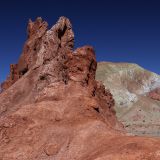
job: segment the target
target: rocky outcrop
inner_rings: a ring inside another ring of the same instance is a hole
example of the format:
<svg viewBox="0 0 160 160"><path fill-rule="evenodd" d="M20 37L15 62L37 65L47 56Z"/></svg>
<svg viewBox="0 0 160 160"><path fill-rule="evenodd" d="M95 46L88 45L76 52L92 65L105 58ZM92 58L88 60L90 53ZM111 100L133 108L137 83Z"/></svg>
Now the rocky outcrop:
<svg viewBox="0 0 160 160"><path fill-rule="evenodd" d="M62 51L65 47L65 51L63 51L64 57L61 55L60 59L63 59L65 56L65 52L68 50L72 50L73 48L74 40L74 36L73 32L71 28L71 24L68 19L67 19L63 17L60 18L56 25L54 25L51 29L47 31L47 26L48 26L47 22L43 21L42 18L38 17L34 23L30 19L29 21L27 29L28 33L28 38L24 46L23 51L18 62L18 64L12 65L11 66L10 70L10 74L6 81L1 85L2 91L6 90L20 78L30 69L37 63L36 67L42 63L46 63L57 56L60 56L56 54L61 50ZM59 72L58 69L57 72Z"/></svg>
<svg viewBox="0 0 160 160"><path fill-rule="evenodd" d="M48 160L52 159L59 160L97 160L110 159L114 160L129 159L135 160L140 159L154 158L156 160L160 158L159 152L160 140L151 138L149 139L141 137L127 137L122 126L116 119L114 107L114 100L109 90L106 90L103 84L95 80L95 76L97 64L94 49L90 46L84 46L73 51L74 37L71 25L68 19L61 16L57 23L49 30L44 31L39 25L45 24L38 17L38 22L30 22L30 33L26 42L27 45L36 44L37 48L34 52L32 46L28 47L30 51L24 54L23 52L17 65L20 76L16 81L0 94L0 159L5 160ZM39 37L41 37L32 42L31 37ZM40 32L36 29L32 31L37 26ZM20 65L22 60L24 65Z"/></svg>
<svg viewBox="0 0 160 160"><path fill-rule="evenodd" d="M2 91L6 90L8 88L17 81L20 77L19 73L18 72L18 65L16 64L11 64L10 67L10 74L7 78L6 81L1 84Z"/></svg>
<svg viewBox="0 0 160 160"><path fill-rule="evenodd" d="M18 62L18 71L20 75L24 75L31 67L32 66L35 64L37 57L38 50L40 49L40 45L42 42L42 38L46 32L47 30L47 26L48 26L47 22L43 21L42 18L37 18L35 22L32 22L30 19L29 21L27 29L28 37L27 41L26 41L24 46L23 51L20 58Z"/></svg>

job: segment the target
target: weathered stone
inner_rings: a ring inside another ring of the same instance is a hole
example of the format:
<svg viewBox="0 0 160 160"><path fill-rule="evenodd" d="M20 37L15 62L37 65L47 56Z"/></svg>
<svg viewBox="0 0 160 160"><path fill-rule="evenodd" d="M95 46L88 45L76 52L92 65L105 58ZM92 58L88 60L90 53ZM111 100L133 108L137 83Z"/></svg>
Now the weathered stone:
<svg viewBox="0 0 160 160"><path fill-rule="evenodd" d="M47 22L43 21L42 18L38 17L35 22L29 21L27 29L28 33L28 38L24 46L23 51L18 62L18 64L14 65L17 68L11 68L10 71L11 72L9 78L1 85L2 91L6 90L28 71L29 69L35 65L35 64L39 66L40 65L45 64L53 59L55 63L58 63L53 67L57 68L57 71L54 71L54 74L59 74L62 66L59 66L60 63L57 61L64 61L66 56L65 53L73 49L74 43L74 34L72 30L72 26L69 20L70 19L68 19L64 17L60 17L58 21L51 29L47 31L47 26L48 26ZM51 68L50 64L49 63L44 69L44 74L47 75L47 74L51 76L52 74L50 70L49 72L49 68ZM61 75L62 77L66 75ZM13 73L13 69L15 73ZM62 54L57 54L60 53Z"/></svg>
<svg viewBox="0 0 160 160"><path fill-rule="evenodd" d="M48 156L52 156L58 153L59 149L59 147L55 144L50 144L46 146L44 150L44 151Z"/></svg>

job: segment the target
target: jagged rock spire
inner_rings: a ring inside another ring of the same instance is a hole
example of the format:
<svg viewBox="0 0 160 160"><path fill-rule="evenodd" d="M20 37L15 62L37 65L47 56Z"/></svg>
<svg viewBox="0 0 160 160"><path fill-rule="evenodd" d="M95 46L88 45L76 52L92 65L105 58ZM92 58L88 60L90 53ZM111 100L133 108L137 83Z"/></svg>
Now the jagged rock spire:
<svg viewBox="0 0 160 160"><path fill-rule="evenodd" d="M74 34L72 28L72 26L68 18L64 17L60 17L56 24L49 30L47 32L48 23L44 21L43 21L41 17L39 17L34 21L36 22L32 22L32 20L29 20L28 26L27 28L28 38L25 43L23 50L23 51L17 64L14 65L14 72L11 72L9 76L5 82L1 84L2 90L6 90L8 88L13 84L27 72L33 67L38 67L44 64L58 56L59 56L59 58L65 57L65 54L65 52L70 51L73 49L74 43ZM61 55L60 57L60 53L61 53L64 54L63 56ZM13 73L16 72L16 77ZM62 51L63 49L63 53L59 51L61 50Z"/></svg>

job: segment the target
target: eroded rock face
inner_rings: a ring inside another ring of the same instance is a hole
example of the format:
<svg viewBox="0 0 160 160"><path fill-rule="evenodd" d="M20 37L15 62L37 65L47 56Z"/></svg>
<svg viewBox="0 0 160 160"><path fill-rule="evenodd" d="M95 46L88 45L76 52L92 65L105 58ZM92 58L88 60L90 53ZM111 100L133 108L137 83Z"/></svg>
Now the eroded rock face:
<svg viewBox="0 0 160 160"><path fill-rule="evenodd" d="M40 48L40 44L42 43L42 38L45 34L47 30L47 26L48 26L47 22L43 21L41 17L37 18L35 22L32 22L30 19L29 21L27 29L28 34L28 38L24 46L23 51L20 58L18 62L18 70L20 75L24 75L35 63L37 58L37 54Z"/></svg>
<svg viewBox="0 0 160 160"><path fill-rule="evenodd" d="M17 81L20 77L18 70L18 65L16 64L11 64L10 67L10 74L7 78L6 81L1 84L2 91L6 90L8 88Z"/></svg>
<svg viewBox="0 0 160 160"><path fill-rule="evenodd" d="M49 30L45 29L46 23L39 18L34 22L30 22L28 39L26 43L29 47L30 51L24 54L23 52L17 65L19 71L15 70L21 76L16 79L14 84L9 85L0 95L0 159L5 160L48 160L52 159L59 160L96 160L111 159L113 160L130 159L134 160L139 159L150 158L159 159L160 141L157 139L148 138L127 137L124 132L123 127L116 119L114 108L114 101L110 92L106 90L103 84L95 80L95 75L97 64L94 49L90 46L85 46L72 51L73 48L74 36L70 22L67 18L61 17L57 23ZM39 48L35 50L31 47L34 43ZM20 65L23 59L25 65ZM25 74L20 73L25 69ZM40 32L36 29L40 29Z"/></svg>
<svg viewBox="0 0 160 160"><path fill-rule="evenodd" d="M35 22L29 21L27 29L28 33L28 38L24 46L23 51L18 62L18 64L13 64L10 66L15 66L10 68L10 74L6 81L1 85L1 87L3 91L7 89L26 73L26 72L34 66L34 67L38 67L43 64L42 63L46 64L47 62L47 61L51 61L53 58L57 57L57 61L64 61L61 59L65 59L65 53L73 49L74 43L74 35L70 21L66 18L65 17L61 17L57 23L51 29L47 31L47 26L48 26L47 22L43 21L42 18L38 17ZM46 66L46 70L44 69L45 74L47 74L46 72L48 71L48 74L51 74L48 70L52 66L48 67ZM56 68L61 66L56 66L56 64L54 64L55 69ZM57 68L57 74L61 73ZM61 52L61 55L57 54ZM57 65L59 65L59 62L57 62ZM54 73L55 75L55 70Z"/></svg>

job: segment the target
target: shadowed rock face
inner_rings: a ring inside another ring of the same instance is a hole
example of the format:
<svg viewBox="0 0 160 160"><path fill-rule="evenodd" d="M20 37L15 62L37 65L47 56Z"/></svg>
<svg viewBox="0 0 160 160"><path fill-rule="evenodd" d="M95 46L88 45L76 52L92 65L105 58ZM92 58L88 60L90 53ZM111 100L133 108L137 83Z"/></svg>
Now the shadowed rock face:
<svg viewBox="0 0 160 160"><path fill-rule="evenodd" d="M101 160L108 159L115 160L128 159L133 160L140 159L153 158L158 160L160 156L159 152L160 140L158 139L147 138L127 137L124 132L123 127L116 119L114 108L114 101L110 92L99 82L95 80L96 69L97 65L93 48L89 46L84 46L73 51L74 37L71 25L68 19L64 17L60 17L58 21L50 30L46 30L47 24L40 17L34 22L29 21L28 32L28 39L25 44L23 52L17 65L13 75L19 75L18 78L13 78L14 82L9 84L0 95L0 159L5 160L49 160L53 159L58 160Z"/></svg>

